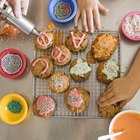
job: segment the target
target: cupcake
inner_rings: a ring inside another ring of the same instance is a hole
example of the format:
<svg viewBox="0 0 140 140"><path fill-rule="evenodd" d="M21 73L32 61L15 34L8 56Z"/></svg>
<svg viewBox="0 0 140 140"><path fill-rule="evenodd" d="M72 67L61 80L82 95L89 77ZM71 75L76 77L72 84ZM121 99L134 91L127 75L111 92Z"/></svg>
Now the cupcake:
<svg viewBox="0 0 140 140"><path fill-rule="evenodd" d="M64 73L60 72L57 72L55 73L51 76L49 80L48 85L52 92L58 93L62 93L68 89L70 84L69 79Z"/></svg>
<svg viewBox="0 0 140 140"><path fill-rule="evenodd" d="M82 51L86 48L87 48L88 44L88 35L86 33L79 30L73 30L69 32L66 38L66 39L65 43L67 48L73 52L77 52Z"/></svg>
<svg viewBox="0 0 140 140"><path fill-rule="evenodd" d="M40 96L35 99L33 106L33 113L38 116L40 117L47 118L51 117L54 113L55 112L56 104L54 100L49 96L43 95L45 96Z"/></svg>
<svg viewBox="0 0 140 140"><path fill-rule="evenodd" d="M108 84L116 78L119 77L119 67L115 60L109 60L107 61L99 64L99 65L97 69L97 79L101 82L106 83L104 84Z"/></svg>
<svg viewBox="0 0 140 140"><path fill-rule="evenodd" d="M120 108L119 104L114 104L109 106L103 107L99 107L99 111L100 115L104 118L113 118L116 114L120 112L121 109Z"/></svg>
<svg viewBox="0 0 140 140"><path fill-rule="evenodd" d="M45 50L49 48L53 45L54 40L53 33L52 33L49 31L45 29L45 31L44 29L41 33L40 31L40 36L36 37L35 40L35 45L36 49L41 50Z"/></svg>
<svg viewBox="0 0 140 140"><path fill-rule="evenodd" d="M58 66L62 66L68 63L71 59L71 54L69 50L70 49L68 49L64 46L58 46L60 47L55 47L52 52L51 55L53 59L55 64Z"/></svg>
<svg viewBox="0 0 140 140"><path fill-rule="evenodd" d="M53 70L53 66L51 61L45 56L40 56L42 57L37 58L32 62L31 67L31 71L35 77L42 78L40 79L47 78L51 74Z"/></svg>
<svg viewBox="0 0 140 140"><path fill-rule="evenodd" d="M99 34L93 42L91 47L91 51L93 55L94 59L96 59L98 61L103 61L108 60L116 49L119 44L119 37L111 34L103 33L101 34Z"/></svg>
<svg viewBox="0 0 140 140"><path fill-rule="evenodd" d="M91 73L92 69L89 64L88 64L86 60L83 60L80 58L76 59L70 64L70 75L73 80L77 82L81 82L87 80L89 77Z"/></svg>
<svg viewBox="0 0 140 140"><path fill-rule="evenodd" d="M89 103L90 93L84 89L82 88L74 87L72 88L65 93L64 98L65 103L68 108L69 109L73 112L77 112L78 113L83 112L88 105Z"/></svg>

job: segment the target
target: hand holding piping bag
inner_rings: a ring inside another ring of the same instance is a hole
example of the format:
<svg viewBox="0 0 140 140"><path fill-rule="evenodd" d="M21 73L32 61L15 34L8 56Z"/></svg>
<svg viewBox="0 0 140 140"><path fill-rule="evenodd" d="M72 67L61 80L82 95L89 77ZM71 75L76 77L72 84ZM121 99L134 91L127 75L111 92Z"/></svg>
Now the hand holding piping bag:
<svg viewBox="0 0 140 140"><path fill-rule="evenodd" d="M3 8L4 4L8 3L13 9L14 13L17 18L20 18L22 14L23 15L26 15L28 10L29 2L29 0L0 0L0 8Z"/></svg>
<svg viewBox="0 0 140 140"><path fill-rule="evenodd" d="M94 32L94 24L96 28L96 29L100 29L101 25L100 18L100 14L99 12L103 13L101 14L106 14L109 10L102 5L99 1L100 0L77 0L78 10L74 20L74 26L77 27L78 25L78 20L80 16L82 20L82 26L84 31L88 32L88 31L92 33Z"/></svg>

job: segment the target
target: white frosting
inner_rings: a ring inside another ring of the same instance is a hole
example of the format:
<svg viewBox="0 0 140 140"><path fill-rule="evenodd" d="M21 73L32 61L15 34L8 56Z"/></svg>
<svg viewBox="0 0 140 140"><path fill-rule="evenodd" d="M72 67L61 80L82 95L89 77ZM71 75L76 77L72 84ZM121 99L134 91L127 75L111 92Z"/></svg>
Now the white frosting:
<svg viewBox="0 0 140 140"><path fill-rule="evenodd" d="M139 37L140 39L140 15L136 14L135 14L131 16L128 16L126 19L126 24L125 22L124 27L128 35L134 37Z"/></svg>

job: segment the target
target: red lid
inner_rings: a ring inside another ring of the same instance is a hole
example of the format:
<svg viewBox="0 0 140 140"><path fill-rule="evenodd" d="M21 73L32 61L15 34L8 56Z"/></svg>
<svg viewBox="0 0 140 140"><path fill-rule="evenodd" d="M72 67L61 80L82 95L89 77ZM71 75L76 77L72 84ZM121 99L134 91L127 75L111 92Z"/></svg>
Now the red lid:
<svg viewBox="0 0 140 140"><path fill-rule="evenodd" d="M123 19L121 25L121 29L124 35L129 39L135 41L140 41L140 38L136 37L129 36L126 32L124 26L124 25L126 22L126 18L135 14L140 15L140 11L133 11L135 12L131 12L126 15Z"/></svg>
<svg viewBox="0 0 140 140"><path fill-rule="evenodd" d="M17 78L21 75L22 75L26 68L26 64L27 64L25 55L23 54L19 51L15 49L10 48L12 49L7 49L0 53L0 74L5 77L7 78L11 78L12 79ZM1 59L7 54L16 54L20 56L22 60L22 67L19 72L18 72L15 74L8 74L5 72L3 70L1 66Z"/></svg>

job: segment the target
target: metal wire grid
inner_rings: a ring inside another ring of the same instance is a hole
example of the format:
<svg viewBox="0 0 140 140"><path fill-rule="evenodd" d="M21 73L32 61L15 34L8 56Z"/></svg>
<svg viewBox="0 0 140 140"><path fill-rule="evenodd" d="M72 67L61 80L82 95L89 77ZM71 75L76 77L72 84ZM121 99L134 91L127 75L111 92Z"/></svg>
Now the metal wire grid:
<svg viewBox="0 0 140 140"><path fill-rule="evenodd" d="M102 94L106 87L105 85L97 81L96 76L96 70L98 66L97 62L96 64L92 65L91 64L92 70L92 72L89 79L87 81L79 83L72 80L69 75L69 64L65 66L59 67L54 65L54 72L58 71L63 72L69 77L70 81L70 88L73 87L80 87L84 88L89 91L90 91L90 97L89 106L81 113L73 113L68 109L67 108L64 102L64 94L60 94L52 93L50 89L48 87L48 80L46 79L41 79L33 77L33 95L34 99L39 96L42 95L48 95L50 96L56 101L57 105L56 110L53 116L53 117L57 117L76 118L101 118L99 112L98 113L98 108L97 101L100 95ZM83 58L85 58L87 53L90 49L91 44L98 34L103 33L110 33L114 35L116 35L120 37L118 32L112 31L106 31L102 32L96 32L92 35L89 36L89 45L87 49L84 52L78 53L78 56L76 54L72 54L72 61L79 56ZM120 62L120 44L111 58L117 60L118 63L121 67ZM43 52L37 51L35 51L34 56L34 58L36 58L43 55ZM61 31L63 34L63 44L65 40L65 38L68 32L66 31Z"/></svg>

